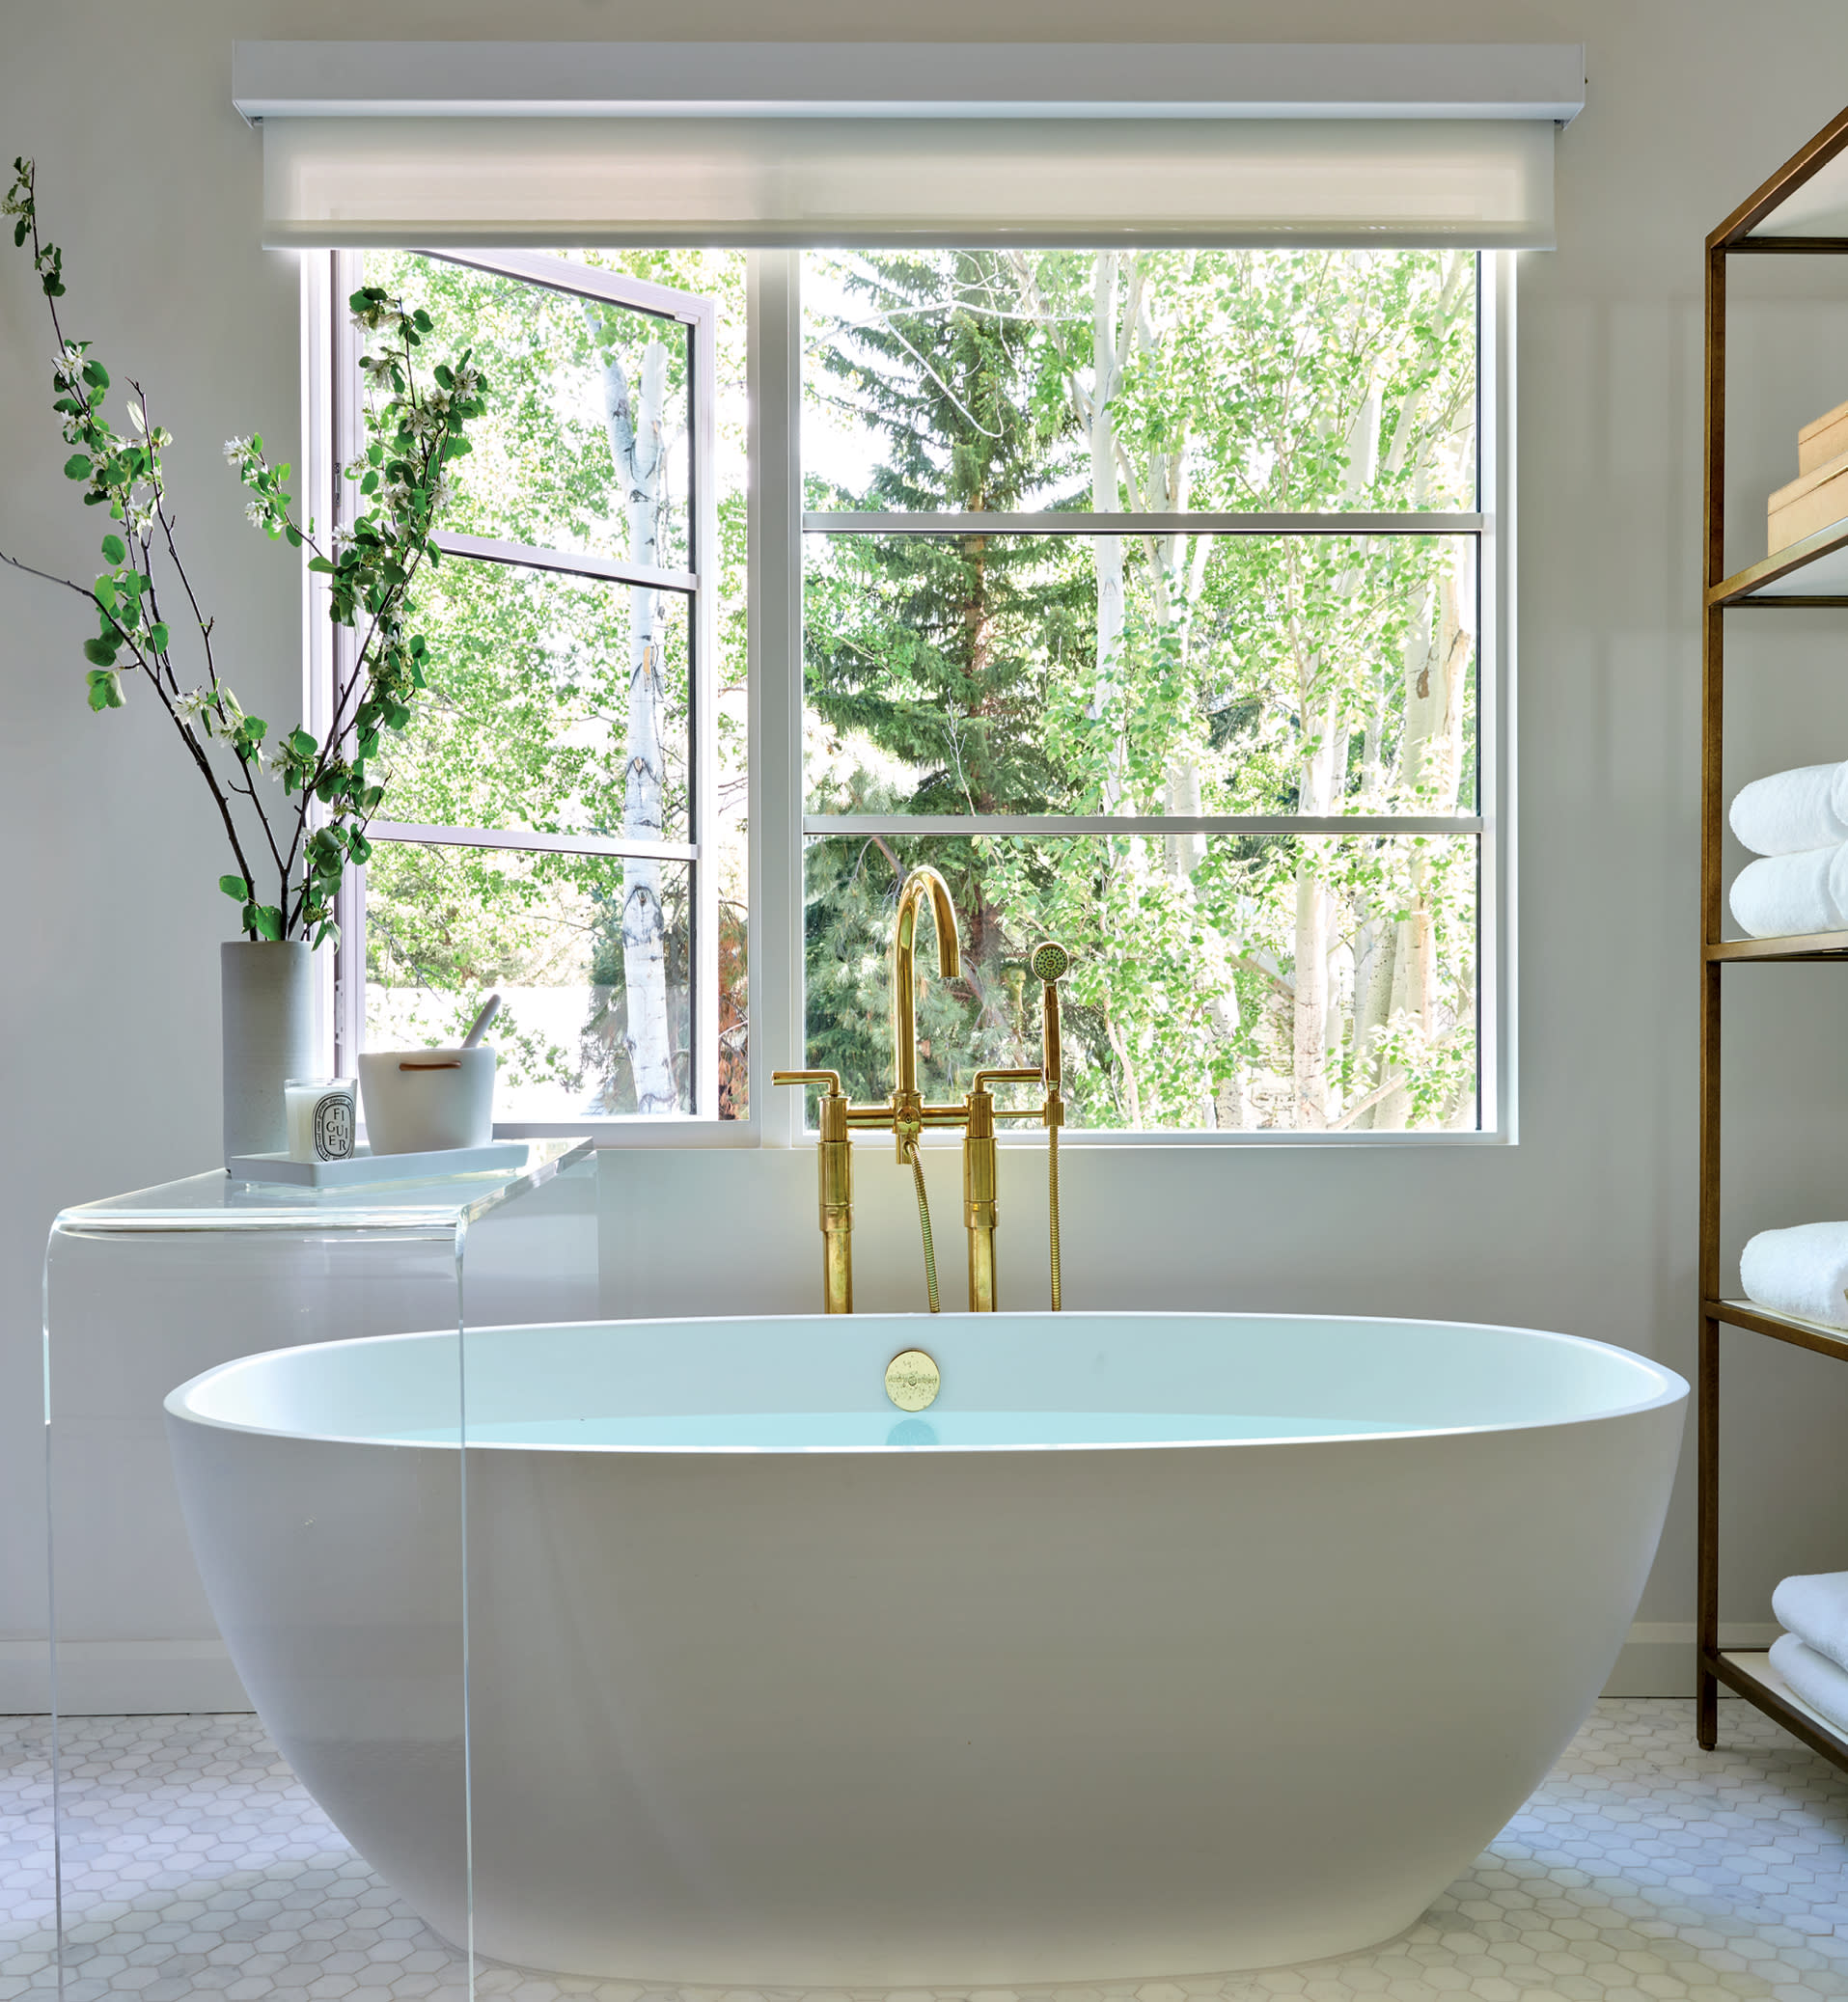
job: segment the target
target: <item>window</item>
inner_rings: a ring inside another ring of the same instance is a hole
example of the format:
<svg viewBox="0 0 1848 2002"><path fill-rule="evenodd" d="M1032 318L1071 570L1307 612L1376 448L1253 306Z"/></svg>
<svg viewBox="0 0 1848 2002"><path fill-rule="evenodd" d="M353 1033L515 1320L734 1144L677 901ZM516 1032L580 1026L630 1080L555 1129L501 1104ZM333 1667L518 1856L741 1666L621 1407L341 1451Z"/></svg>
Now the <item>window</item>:
<svg viewBox="0 0 1848 2002"><path fill-rule="evenodd" d="M927 860L948 877L964 928L964 978L926 981L919 1021L925 1088L958 1094L975 1067L1034 1060L1038 1008L1025 955L1042 935L1072 948L1065 1012L1075 1136L1489 1134L1502 1122L1498 1012L1500 471L1493 393L1505 345L1506 261L1459 250L927 250L365 255L365 275L428 302L451 341L475 347L500 398L467 461L419 608L437 661L430 701L402 747L342 961L347 1033L438 1040L491 984L509 995L501 1112L515 1123L749 1133L799 1113L750 1098L748 1061L836 1067L858 1099L889 1090L888 913L904 870ZM643 497L605 418L619 381L663 440ZM746 657L754 631L758 856L747 864Z"/></svg>

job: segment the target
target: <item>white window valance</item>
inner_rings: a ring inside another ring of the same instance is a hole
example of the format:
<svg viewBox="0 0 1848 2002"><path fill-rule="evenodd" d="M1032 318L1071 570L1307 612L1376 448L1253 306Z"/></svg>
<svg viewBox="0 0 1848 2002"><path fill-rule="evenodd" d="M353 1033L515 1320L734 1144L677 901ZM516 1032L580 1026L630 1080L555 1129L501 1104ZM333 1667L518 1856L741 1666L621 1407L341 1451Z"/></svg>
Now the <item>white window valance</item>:
<svg viewBox="0 0 1848 2002"><path fill-rule="evenodd" d="M978 243L1463 244L1484 248L1551 246L1554 130L1584 101L1579 46L964 45L237 43L234 101L264 132L265 240L274 245Z"/></svg>

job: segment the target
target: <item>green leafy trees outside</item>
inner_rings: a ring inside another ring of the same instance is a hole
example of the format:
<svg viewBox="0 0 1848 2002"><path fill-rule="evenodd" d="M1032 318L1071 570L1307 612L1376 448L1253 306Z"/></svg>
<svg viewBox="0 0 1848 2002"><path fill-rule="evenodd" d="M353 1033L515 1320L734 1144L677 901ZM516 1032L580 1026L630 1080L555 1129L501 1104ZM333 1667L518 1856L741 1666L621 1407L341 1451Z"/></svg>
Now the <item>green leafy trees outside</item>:
<svg viewBox="0 0 1848 2002"><path fill-rule="evenodd" d="M925 984L920 1022L928 1089L960 1092L974 1065L1033 1061L1039 1029L1026 951L1045 934L1068 944L1068 1081L1080 1123L1136 1129L1361 1131L1476 1122L1476 837L1467 831L954 833L943 820L1018 815L1456 818L1476 811L1476 540L1464 533L1206 534L1174 517L1196 512L1470 512L1476 505L1476 260L1453 252L909 250L804 258L806 505L865 513L1119 514L1124 533L823 533L804 537L808 812L884 816L881 833L823 835L806 844L807 1062L840 1068L860 1098L890 1088L886 956L892 900L905 868L927 859L951 880L964 928L964 978ZM688 640L683 603L665 591L483 563L448 562L421 582L415 609L434 661L428 700L392 758L395 813L464 828L688 836ZM369 989L374 1019L450 1033L486 984L510 990L511 1083L561 1109L617 1113L688 1107L690 878L678 864L380 842L369 869ZM485 274L402 256L370 259L367 273L470 345L497 389L452 480L460 532L672 566L686 562L686 351L673 328ZM742 255L661 250L586 258L719 302L721 559L722 1098L742 1110L744 1035L745 314Z"/></svg>

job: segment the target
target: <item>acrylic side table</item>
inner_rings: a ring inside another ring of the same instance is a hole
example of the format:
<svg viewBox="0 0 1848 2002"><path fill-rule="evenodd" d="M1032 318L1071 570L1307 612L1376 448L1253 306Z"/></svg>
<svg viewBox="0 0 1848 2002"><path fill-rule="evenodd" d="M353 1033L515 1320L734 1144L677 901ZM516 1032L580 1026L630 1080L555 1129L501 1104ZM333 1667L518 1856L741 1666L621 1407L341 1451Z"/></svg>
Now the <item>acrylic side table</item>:
<svg viewBox="0 0 1848 2002"><path fill-rule="evenodd" d="M53 1222L45 1261L45 1379L61 1709L110 1712L245 1708L200 1587L174 1491L161 1408L167 1392L202 1371L243 1355L335 1338L517 1321L580 1320L598 1311L593 1153L587 1139L531 1140L526 1163L512 1171L334 1192L248 1184L211 1173L68 1209Z"/></svg>
<svg viewBox="0 0 1848 2002"><path fill-rule="evenodd" d="M181 1383L233 1358L307 1344L431 1330L460 1332L473 1326L585 1320L598 1313L596 1157L589 1138L532 1139L523 1164L495 1172L342 1191L242 1183L216 1172L70 1208L54 1220L44 1265L44 1353L54 1715L250 1710L193 1561L172 1466L162 1401ZM57 1847L67 1977L77 1980L98 1954L114 1965L136 1923L136 1888L120 1880L120 1847L96 1838L113 1804L89 1798L78 1768L63 1771ZM432 1646L455 1667L431 1701L460 1704L462 1578L459 1559L451 1577L420 1577L407 1586ZM438 1738L460 1742L460 1713L431 1725Z"/></svg>

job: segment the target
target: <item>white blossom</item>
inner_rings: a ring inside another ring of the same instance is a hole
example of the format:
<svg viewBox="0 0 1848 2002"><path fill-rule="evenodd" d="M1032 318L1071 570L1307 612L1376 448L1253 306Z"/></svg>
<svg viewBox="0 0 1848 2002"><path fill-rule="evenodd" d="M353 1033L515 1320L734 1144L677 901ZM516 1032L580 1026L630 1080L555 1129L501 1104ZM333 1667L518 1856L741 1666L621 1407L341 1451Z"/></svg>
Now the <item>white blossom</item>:
<svg viewBox="0 0 1848 2002"><path fill-rule="evenodd" d="M405 316L401 299L388 297L351 315L353 326L372 332L388 323L400 323Z"/></svg>
<svg viewBox="0 0 1848 2002"><path fill-rule="evenodd" d="M265 504L260 500L254 499L245 506L246 520L254 527L266 527L268 522L268 513Z"/></svg>
<svg viewBox="0 0 1848 2002"><path fill-rule="evenodd" d="M247 436L231 438L226 441L223 448L223 454L227 461L234 465L239 464L250 455L252 448L252 439Z"/></svg>

